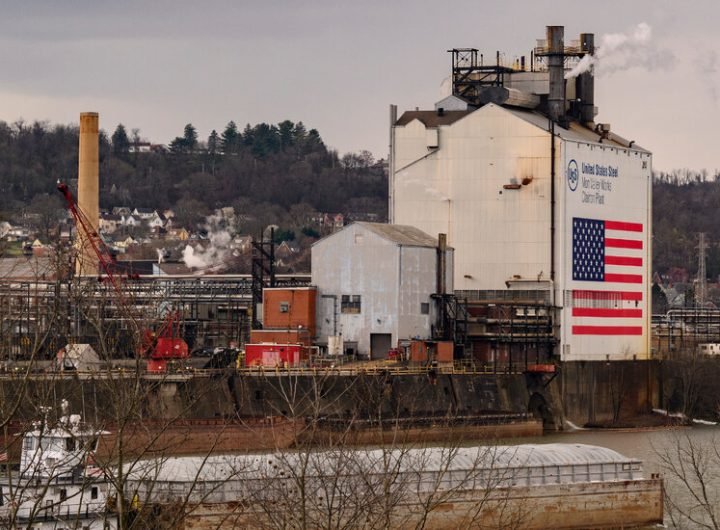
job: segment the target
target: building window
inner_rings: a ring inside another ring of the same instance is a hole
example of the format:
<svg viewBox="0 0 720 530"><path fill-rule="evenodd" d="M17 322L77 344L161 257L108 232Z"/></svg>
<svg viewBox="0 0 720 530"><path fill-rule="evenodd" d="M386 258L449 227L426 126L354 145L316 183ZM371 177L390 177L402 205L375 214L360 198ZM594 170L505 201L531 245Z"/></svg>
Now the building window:
<svg viewBox="0 0 720 530"><path fill-rule="evenodd" d="M280 304L279 310L281 313L285 313L289 312L289 308L290 306L289 302L285 301L281 301Z"/></svg>
<svg viewBox="0 0 720 530"><path fill-rule="evenodd" d="M341 300L341 312L347 314L357 314L361 313L361 295L342 295Z"/></svg>
<svg viewBox="0 0 720 530"><path fill-rule="evenodd" d="M430 310L430 304L426 302L424 302L420 304L420 310L421 314L425 315L429 314Z"/></svg>

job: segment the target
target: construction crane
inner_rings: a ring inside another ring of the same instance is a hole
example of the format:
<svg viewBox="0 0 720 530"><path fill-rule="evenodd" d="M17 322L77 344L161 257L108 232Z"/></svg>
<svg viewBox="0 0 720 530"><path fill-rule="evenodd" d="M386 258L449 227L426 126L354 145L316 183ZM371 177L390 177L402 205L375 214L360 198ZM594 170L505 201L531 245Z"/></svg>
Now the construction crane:
<svg viewBox="0 0 720 530"><path fill-rule="evenodd" d="M101 273L98 279L110 283L115 294L120 310L124 312L130 322L139 344L138 354L147 359L147 368L148 372L161 373L167 371L167 361L172 360L180 360L189 357L189 348L182 336L180 312L173 310L167 311L163 322L157 331L141 327L121 283L121 279L116 273L114 260L107 246L84 212L80 209L67 184L58 181L57 188L63 196L74 221L77 230L85 245L88 245L97 258ZM128 279L137 279L138 275L129 275Z"/></svg>

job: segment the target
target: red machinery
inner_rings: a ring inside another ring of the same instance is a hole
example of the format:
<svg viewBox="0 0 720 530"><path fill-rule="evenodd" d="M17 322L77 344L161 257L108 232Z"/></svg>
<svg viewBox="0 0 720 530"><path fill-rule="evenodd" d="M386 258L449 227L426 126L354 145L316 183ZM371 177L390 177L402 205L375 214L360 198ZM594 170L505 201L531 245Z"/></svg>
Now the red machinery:
<svg viewBox="0 0 720 530"><path fill-rule="evenodd" d="M129 303L121 287L120 279L114 273L114 261L106 245L87 217L79 208L66 183L58 182L57 187L65 199L79 233L82 232L84 239L92 249L105 276L99 276L99 280L110 282L117 296L118 303L129 318L139 337L142 333L142 339L139 350L140 355L148 358L147 369L151 372L166 372L168 360L184 359L189 357L189 347L182 337L180 316L177 311L168 311L165 320L157 332L150 329L141 330ZM138 279L136 274L130 278Z"/></svg>
<svg viewBox="0 0 720 530"><path fill-rule="evenodd" d="M289 344L262 343L258 344L245 344L245 365L248 367L260 366L265 367L297 367L309 359L309 351L306 346L299 344Z"/></svg>

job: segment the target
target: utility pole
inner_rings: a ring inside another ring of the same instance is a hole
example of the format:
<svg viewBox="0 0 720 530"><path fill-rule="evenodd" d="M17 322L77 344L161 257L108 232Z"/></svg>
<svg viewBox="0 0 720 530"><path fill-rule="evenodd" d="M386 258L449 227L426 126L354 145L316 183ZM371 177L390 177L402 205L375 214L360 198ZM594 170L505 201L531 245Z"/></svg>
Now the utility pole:
<svg viewBox="0 0 720 530"><path fill-rule="evenodd" d="M698 248L699 252L698 257L699 261L698 265L696 299L696 305L704 308L707 297L707 284L706 261L706 254L707 244L705 240L705 233L702 232L698 234L699 236L699 241Z"/></svg>

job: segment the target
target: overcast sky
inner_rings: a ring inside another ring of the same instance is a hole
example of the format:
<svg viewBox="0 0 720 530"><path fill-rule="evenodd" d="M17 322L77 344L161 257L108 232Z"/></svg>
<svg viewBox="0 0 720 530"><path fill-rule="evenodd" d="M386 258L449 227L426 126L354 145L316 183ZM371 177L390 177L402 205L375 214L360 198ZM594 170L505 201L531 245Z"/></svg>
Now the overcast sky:
<svg viewBox="0 0 720 530"><path fill-rule="evenodd" d="M626 35L621 56L610 58L605 69L598 65L596 84L597 121L610 123L614 131L653 151L655 168L720 169L716 127L720 122L719 97L720 3L716 0L606 0L601 2L524 0L486 1L304 1L300 0L222 1L20 1L4 0L0 5L0 120L48 120L53 123L77 122L80 111L100 111L101 126L110 133L120 122L154 142L167 143L191 121L203 138L232 119L239 124L293 120L319 130L326 144L342 153L367 149L379 158L387 156L389 103L397 104L400 110L432 107L450 70L450 47L474 47L492 57L498 49L509 57L527 55L547 25L565 25L566 43L582 32L596 33L596 44L607 34ZM633 41L642 22L652 30L641 42Z"/></svg>

